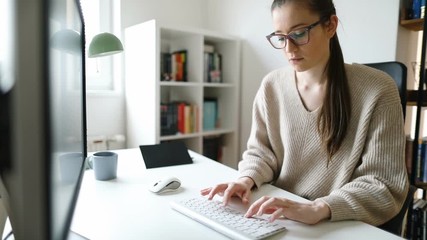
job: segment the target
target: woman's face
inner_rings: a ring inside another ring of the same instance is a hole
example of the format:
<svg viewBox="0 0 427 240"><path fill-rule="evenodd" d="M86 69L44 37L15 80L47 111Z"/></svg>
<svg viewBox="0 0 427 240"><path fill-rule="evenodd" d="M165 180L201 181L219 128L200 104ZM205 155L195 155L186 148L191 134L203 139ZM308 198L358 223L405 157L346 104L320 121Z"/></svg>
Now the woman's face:
<svg viewBox="0 0 427 240"><path fill-rule="evenodd" d="M314 27L308 32L309 36L309 41L307 44L298 46L288 39L284 50L290 64L294 67L295 71L300 72L306 71L310 69L317 68L323 70L328 61L330 53L329 48L329 43L336 30L337 19L336 16L330 18L329 25L326 26L319 24ZM278 8L275 8L272 13L275 33L282 34L288 34L297 30L301 30L314 23L320 20L320 16L312 12L306 8L302 4L298 4L293 2L288 2Z"/></svg>

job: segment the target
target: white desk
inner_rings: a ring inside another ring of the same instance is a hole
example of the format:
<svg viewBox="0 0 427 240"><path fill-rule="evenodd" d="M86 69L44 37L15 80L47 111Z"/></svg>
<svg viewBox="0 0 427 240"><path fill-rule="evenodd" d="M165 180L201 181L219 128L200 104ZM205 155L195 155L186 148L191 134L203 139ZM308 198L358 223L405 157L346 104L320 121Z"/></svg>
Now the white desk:
<svg viewBox="0 0 427 240"><path fill-rule="evenodd" d="M119 155L117 179L108 181L96 181L92 170L87 170L84 176L77 204L71 229L76 232L92 240L122 239L126 240L137 239L151 240L176 239L206 239L228 239L211 229L171 209L169 201L198 196L200 189L212 186L221 182L235 180L237 175L237 171L190 151L194 163L192 164L151 169L146 169L139 149L117 150ZM336 240L385 239L402 239L394 235L367 224L357 221L327 222L311 226L288 220L287 221L287 231L274 236L269 239L321 239ZM149 185L163 176L176 176L182 181L181 190L163 195L157 195L148 191ZM304 199L270 185L264 185L252 195L252 201L262 195L279 196L304 201Z"/></svg>

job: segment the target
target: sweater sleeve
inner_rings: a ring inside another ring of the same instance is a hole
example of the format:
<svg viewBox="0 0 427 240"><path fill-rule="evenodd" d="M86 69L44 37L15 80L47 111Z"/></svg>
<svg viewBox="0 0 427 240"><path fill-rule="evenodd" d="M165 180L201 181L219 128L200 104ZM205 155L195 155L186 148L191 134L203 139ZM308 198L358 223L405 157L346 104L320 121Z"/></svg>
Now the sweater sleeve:
<svg viewBox="0 0 427 240"><path fill-rule="evenodd" d="M252 178L257 188L266 182L271 182L279 170L279 163L271 147L270 138L267 133L267 126L265 117L266 99L267 97L265 88L265 84L263 84L258 91L254 101L252 115L252 123L251 132L247 144L247 148L243 154L243 158L239 163L238 169L241 177L246 176Z"/></svg>
<svg viewBox="0 0 427 240"><path fill-rule="evenodd" d="M361 131L368 131L366 142L357 144L364 144L364 148L359 165L354 170L351 181L340 188L333 191L327 196L320 198L331 208L331 221L336 221L350 219L354 219L363 221L373 225L380 225L387 221L397 214L403 205L409 185L407 175L404 157L405 136L402 118L402 111L398 104L385 103L387 104L377 105L374 109L373 115L366 129L361 129Z"/></svg>

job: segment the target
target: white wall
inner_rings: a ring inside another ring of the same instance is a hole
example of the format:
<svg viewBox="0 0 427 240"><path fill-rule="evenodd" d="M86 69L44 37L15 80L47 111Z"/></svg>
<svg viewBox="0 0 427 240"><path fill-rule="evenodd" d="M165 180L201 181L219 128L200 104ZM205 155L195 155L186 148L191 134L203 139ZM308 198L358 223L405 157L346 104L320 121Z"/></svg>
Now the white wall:
<svg viewBox="0 0 427 240"><path fill-rule="evenodd" d="M181 25L186 26L203 27L205 24L204 6L206 5L206 0L128 0L121 0L121 6L122 18L121 20L123 29L129 26L137 24L148 20L155 19L165 24Z"/></svg>
<svg viewBox="0 0 427 240"><path fill-rule="evenodd" d="M117 93L89 93L87 97L87 119L88 137L104 135L105 136L110 136L118 134L125 134L125 121L126 123L124 108L124 99L122 91Z"/></svg>
<svg viewBox="0 0 427 240"><path fill-rule="evenodd" d="M251 123L251 107L254 96L264 75L274 69L287 64L282 51L271 48L264 36L273 31L270 12L270 1L248 0L142 0L121 0L122 28L144 21L155 18L164 23L178 25L206 28L221 31L238 36L242 39L241 69L242 85L241 94L241 152L245 149ZM399 0L360 0L356 1L340 0L335 0L338 15L340 19L340 25L338 31L346 61L364 63L369 62L397 60L410 61L411 56L406 56L407 49L400 47L406 45L410 38L400 37L401 33L410 34L398 26L399 12ZM96 109L91 109L95 112L87 115L96 115L98 111L102 112L110 109L110 105L114 107L115 112L124 113L124 104L122 98L105 103L99 99L100 104L96 104ZM113 129L124 129L124 119L120 118L112 119L110 123ZM97 126L90 124L89 132L94 131Z"/></svg>
<svg viewBox="0 0 427 240"><path fill-rule="evenodd" d="M397 36L400 6L399 0L360 0L356 1L340 0L335 0L337 15L339 16L341 25L339 29L339 36L346 62L357 62L361 63L387 61L395 60L396 56L397 42Z"/></svg>

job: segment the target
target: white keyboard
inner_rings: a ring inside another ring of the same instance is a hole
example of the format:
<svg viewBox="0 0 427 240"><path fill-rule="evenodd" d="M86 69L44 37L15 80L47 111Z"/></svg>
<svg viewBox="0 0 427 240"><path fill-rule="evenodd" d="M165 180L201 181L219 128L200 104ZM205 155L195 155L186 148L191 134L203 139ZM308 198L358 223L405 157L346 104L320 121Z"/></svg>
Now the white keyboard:
<svg viewBox="0 0 427 240"><path fill-rule="evenodd" d="M215 200L209 200L202 198L193 198L171 203L171 207L175 210L209 227L233 239L262 239L282 231L286 229L282 221L275 221L271 223L264 219L258 218L248 218L244 217L244 213L241 212L228 206L223 206L222 202Z"/></svg>

